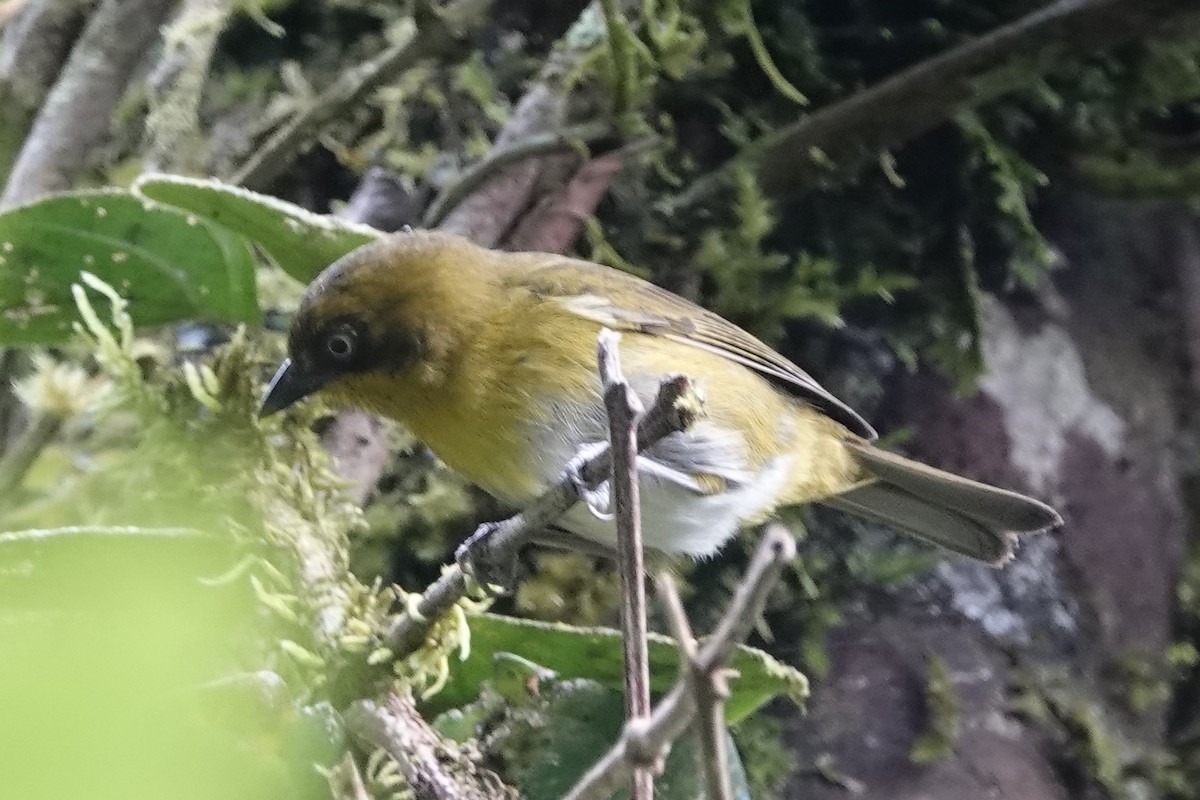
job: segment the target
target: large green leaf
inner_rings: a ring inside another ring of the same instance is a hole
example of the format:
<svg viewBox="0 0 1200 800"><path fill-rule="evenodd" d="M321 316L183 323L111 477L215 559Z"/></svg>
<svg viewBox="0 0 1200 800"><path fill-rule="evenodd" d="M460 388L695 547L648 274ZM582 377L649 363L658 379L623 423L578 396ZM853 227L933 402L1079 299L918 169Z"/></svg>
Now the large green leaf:
<svg viewBox="0 0 1200 800"><path fill-rule="evenodd" d="M193 215L148 202L122 191L92 191L52 197L0 213L0 343L54 343L68 338L77 315L70 289L82 270L93 273L114 287L130 302L129 310L136 324L149 325L184 319L255 322L258 318L254 257L245 239Z"/></svg>
<svg viewBox="0 0 1200 800"><path fill-rule="evenodd" d="M431 701L439 708L459 706L475 700L481 682L493 676L495 654L513 653L555 672L563 679L587 678L616 689L623 687L621 634L607 628L586 628L518 619L494 614L485 614L471 619L471 653L464 662L452 665L450 683ZM805 676L797 670L781 663L760 650L743 646L736 652L731 665L738 674L730 683L732 693L726 707L728 721L735 722L751 713L772 697L784 694L799 703L808 695L808 685ZM650 634L650 668L652 689L657 692L667 691L678 677L679 659L677 647L669 637Z"/></svg>
<svg viewBox="0 0 1200 800"><path fill-rule="evenodd" d="M331 216L312 213L294 204L217 181L162 174L149 174L138 179L134 186L134 193L192 212L238 233L258 243L283 270L306 284L323 268L359 246L375 240L383 234L375 229Z"/></svg>

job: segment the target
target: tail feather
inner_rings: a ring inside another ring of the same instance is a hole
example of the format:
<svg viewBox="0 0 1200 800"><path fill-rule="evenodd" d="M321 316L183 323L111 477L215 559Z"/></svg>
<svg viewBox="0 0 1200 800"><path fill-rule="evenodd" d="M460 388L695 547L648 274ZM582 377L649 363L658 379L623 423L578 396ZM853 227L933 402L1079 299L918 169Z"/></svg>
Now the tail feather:
<svg viewBox="0 0 1200 800"><path fill-rule="evenodd" d="M1010 557L1016 542L1015 534L1046 530L1061 525L1061 517L1050 506L1024 495L960 477L864 444L849 441L847 445L874 480L823 502L851 514L893 527L904 533L986 562L1000 565Z"/></svg>

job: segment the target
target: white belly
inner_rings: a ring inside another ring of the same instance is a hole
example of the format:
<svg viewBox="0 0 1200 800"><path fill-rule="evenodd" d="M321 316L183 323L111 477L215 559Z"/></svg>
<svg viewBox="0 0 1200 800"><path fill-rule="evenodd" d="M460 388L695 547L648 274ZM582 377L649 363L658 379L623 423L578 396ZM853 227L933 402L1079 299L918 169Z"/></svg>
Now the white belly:
<svg viewBox="0 0 1200 800"><path fill-rule="evenodd" d="M716 494L704 494L651 473L640 475L640 483L643 545L669 553L679 553L698 558L714 555L745 523L770 508L781 491L788 472L787 458L780 458L758 473L739 483L729 483L727 490ZM616 546L616 531L614 522L599 517L581 502L560 520L559 526L582 537ZM638 459L641 464L647 464L648 459L644 455Z"/></svg>
<svg viewBox="0 0 1200 800"><path fill-rule="evenodd" d="M670 435L639 456L643 544L670 553L680 553L699 558L712 555L746 523L771 508L782 491L790 470L792 456L781 456L757 468L749 465L741 437L704 418L686 432ZM530 431L534 452L533 468L547 487L561 478L568 462L585 446L607 440L607 421L598 403L593 406L565 405L552 409L548 424ZM577 535L609 545L616 545L615 525L580 503L559 521L559 526ZM724 481L725 491L706 493L696 481L694 475L716 476ZM657 381L639 389L648 396L657 388ZM503 498L520 505L533 498Z"/></svg>

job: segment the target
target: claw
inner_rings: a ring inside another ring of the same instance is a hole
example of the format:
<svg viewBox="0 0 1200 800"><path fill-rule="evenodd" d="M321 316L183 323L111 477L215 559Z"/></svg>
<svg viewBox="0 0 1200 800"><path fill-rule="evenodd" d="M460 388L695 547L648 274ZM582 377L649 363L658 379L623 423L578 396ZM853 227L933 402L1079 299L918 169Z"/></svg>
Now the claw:
<svg viewBox="0 0 1200 800"><path fill-rule="evenodd" d="M582 447L567 463L564 469L565 474L571 482L579 499L596 518L603 521L610 521L614 519L610 484L607 480L594 487L589 486L582 478L582 467L607 447L606 442L593 442Z"/></svg>
<svg viewBox="0 0 1200 800"><path fill-rule="evenodd" d="M493 597L498 597L508 592L516 583L515 575L516 569L515 561L506 565L497 564L491 559L487 540L503 523L486 522L479 525L475 532L455 550L455 559L460 569L467 578L477 584L484 592Z"/></svg>

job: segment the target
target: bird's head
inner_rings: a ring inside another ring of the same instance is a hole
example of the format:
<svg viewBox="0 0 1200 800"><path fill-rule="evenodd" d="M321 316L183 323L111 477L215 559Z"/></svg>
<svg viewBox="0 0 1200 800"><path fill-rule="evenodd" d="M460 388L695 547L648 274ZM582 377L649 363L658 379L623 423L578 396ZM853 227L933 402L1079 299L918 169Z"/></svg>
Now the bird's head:
<svg viewBox="0 0 1200 800"><path fill-rule="evenodd" d="M404 399L396 395L432 389L451 367L454 353L486 303L489 252L459 237L427 232L407 232L390 236L358 248L324 270L307 288L288 334L288 356L273 377L259 413L265 417L319 391L332 399L386 412Z"/></svg>

